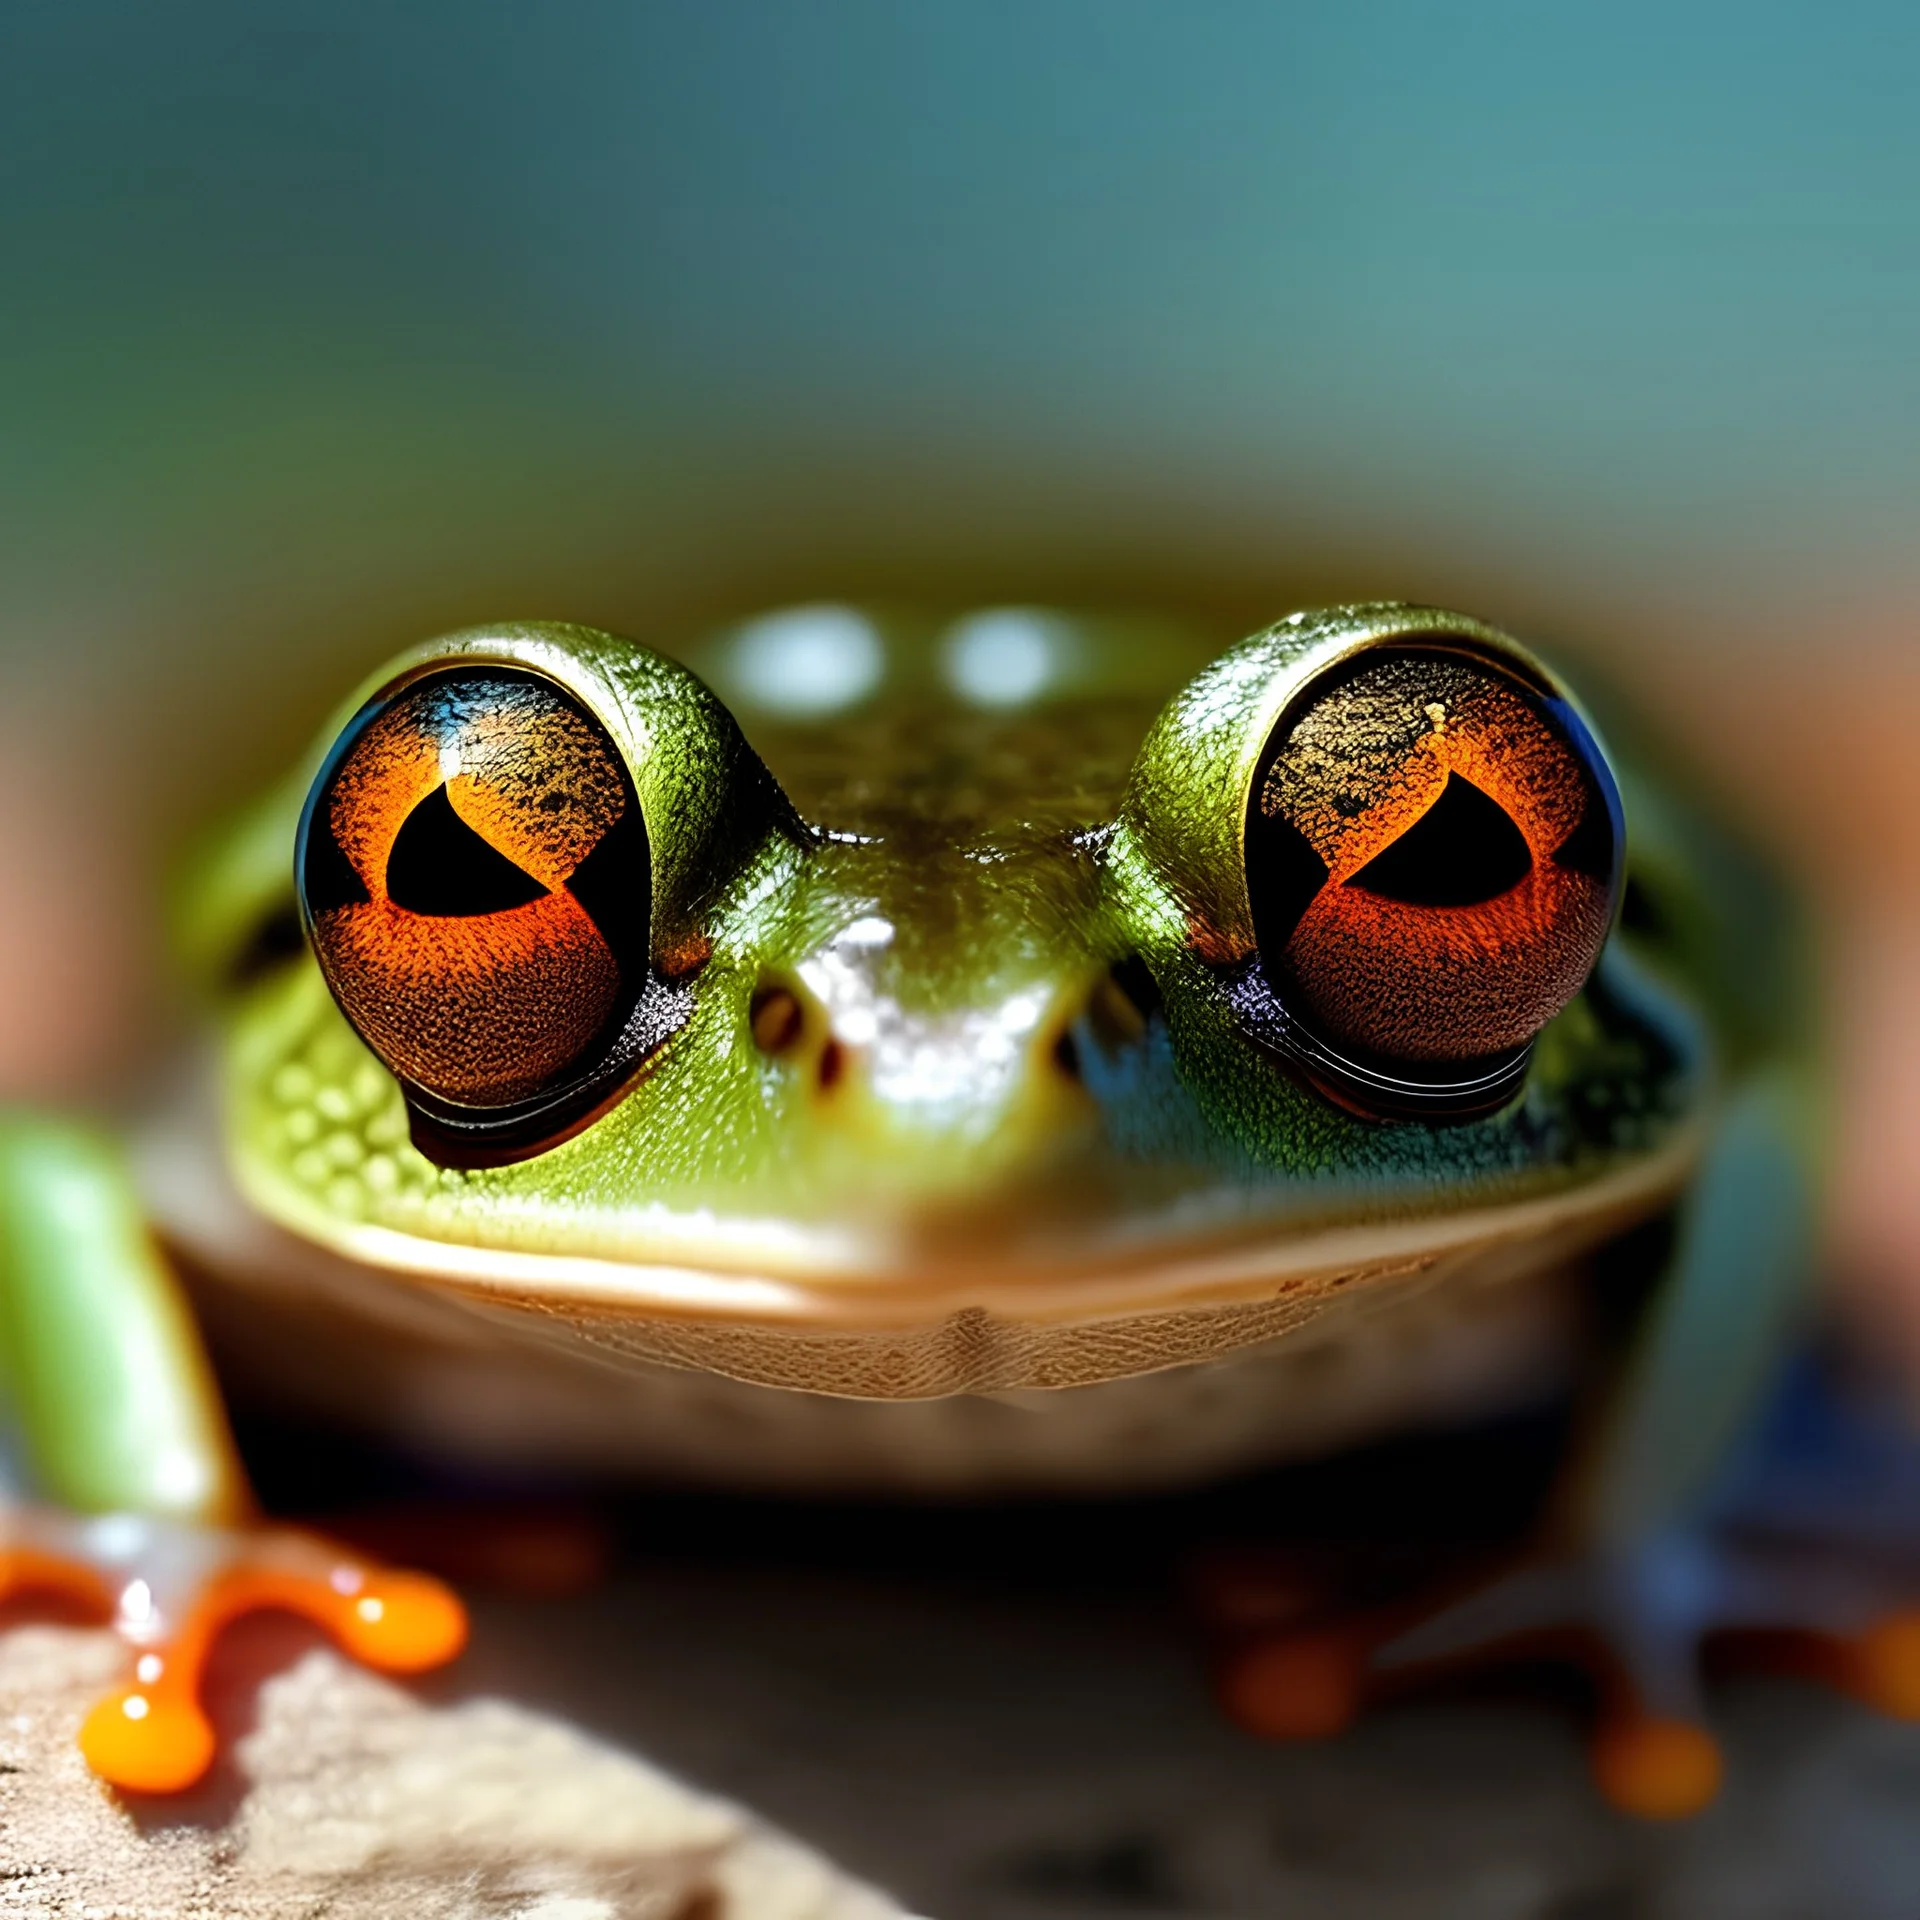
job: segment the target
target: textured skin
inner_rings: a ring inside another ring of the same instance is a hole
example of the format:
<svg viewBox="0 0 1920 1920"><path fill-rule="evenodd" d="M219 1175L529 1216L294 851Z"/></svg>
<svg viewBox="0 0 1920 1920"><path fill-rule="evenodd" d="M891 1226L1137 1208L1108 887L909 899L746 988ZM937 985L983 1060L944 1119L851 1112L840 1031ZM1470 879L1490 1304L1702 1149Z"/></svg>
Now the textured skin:
<svg viewBox="0 0 1920 1920"><path fill-rule="evenodd" d="M1493 1118L1448 1128L1359 1120L1297 1081L1235 1025L1219 976L1254 949L1241 850L1250 786L1273 724L1305 679L1383 636L1464 638L1539 683L1540 668L1490 628L1435 610L1369 606L1283 621L1176 684L1203 657L1086 624L1072 632L1079 670L1022 710L981 710L935 684L928 649L894 632L880 692L838 719L801 724L734 698L764 760L706 685L650 650L571 627L509 626L433 642L374 678L352 704L431 662L496 660L545 672L596 716L628 760L652 844L653 963L691 986L688 1015L615 1105L551 1151L483 1170L437 1168L410 1146L399 1088L350 1030L307 956L253 979L228 1002L222 1068L228 1147L245 1200L294 1235L368 1272L371 1290L452 1289L546 1352L564 1328L605 1359L631 1355L636 1393L660 1362L821 1392L886 1398L1116 1379L1268 1343L1381 1270L1415 1272L1531 1231L1571 1249L1659 1206L1682 1182L1712 1083L1714 992L1683 941L1614 944L1599 977L1541 1036L1522 1100ZM202 876L200 916L240 934L285 898L262 849L287 844L311 765ZM776 989L800 1009L791 1045L756 1045L754 1011ZM1139 958L1163 1003L1148 1016L1116 995L1110 970ZM204 1266L232 1268L209 1232L180 1227ZM725 686L724 647L704 662Z"/></svg>

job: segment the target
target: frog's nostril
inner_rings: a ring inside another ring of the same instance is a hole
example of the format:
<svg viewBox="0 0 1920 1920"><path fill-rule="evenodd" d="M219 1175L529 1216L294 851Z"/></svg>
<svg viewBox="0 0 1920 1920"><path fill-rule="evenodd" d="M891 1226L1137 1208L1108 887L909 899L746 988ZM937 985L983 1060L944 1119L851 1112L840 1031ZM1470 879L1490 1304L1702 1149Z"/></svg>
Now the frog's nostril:
<svg viewBox="0 0 1920 1920"><path fill-rule="evenodd" d="M804 1028L804 1013L797 996L785 987L763 987L753 994L749 1009L749 1025L754 1042L765 1054L776 1055L791 1049L801 1038Z"/></svg>
<svg viewBox="0 0 1920 1920"><path fill-rule="evenodd" d="M846 1064L846 1050L838 1039L829 1039L821 1052L817 1070L819 1087L824 1092L831 1091L843 1077Z"/></svg>
<svg viewBox="0 0 1920 1920"><path fill-rule="evenodd" d="M1051 1050L1051 1056L1056 1067L1063 1077L1072 1082L1079 1082L1082 1076L1078 1045L1070 1028L1063 1028L1058 1035Z"/></svg>

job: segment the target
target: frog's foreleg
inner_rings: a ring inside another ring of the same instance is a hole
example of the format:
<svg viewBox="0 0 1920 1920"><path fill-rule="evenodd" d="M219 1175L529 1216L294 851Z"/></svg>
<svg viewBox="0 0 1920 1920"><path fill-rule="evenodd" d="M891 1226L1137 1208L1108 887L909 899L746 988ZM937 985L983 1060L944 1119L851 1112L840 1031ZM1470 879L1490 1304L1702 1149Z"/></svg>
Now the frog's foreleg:
<svg viewBox="0 0 1920 1920"><path fill-rule="evenodd" d="M202 1667L220 1628L236 1614L269 1606L311 1617L368 1663L407 1672L450 1658L465 1634L458 1602L436 1583L375 1568L304 1533L248 1526L252 1504L198 1335L173 1277L147 1232L125 1171L109 1144L78 1128L19 1118L0 1122L0 1408L6 1413L8 1502L0 1505L0 1593L53 1589L106 1611L134 1653L133 1682L100 1703L83 1726L81 1744L95 1770L121 1786L164 1791L190 1785L211 1761L215 1739L198 1700Z"/></svg>
<svg viewBox="0 0 1920 1920"><path fill-rule="evenodd" d="M1749 1081L1722 1112L1678 1220L1671 1265L1650 1299L1601 1414L1568 1479L1558 1524L1593 1551L1627 1551L1694 1517L1758 1413L1798 1327L1806 1302L1813 1261L1814 1207L1801 1140L1804 1130L1797 1087L1780 1074Z"/></svg>
<svg viewBox="0 0 1920 1920"><path fill-rule="evenodd" d="M78 1128L15 1118L0 1124L0 1394L17 1454L16 1471L35 1494L82 1514L124 1510L219 1525L240 1520L249 1505L245 1482L199 1339L177 1286L147 1232L139 1208L111 1146Z"/></svg>
<svg viewBox="0 0 1920 1920"><path fill-rule="evenodd" d="M1813 1632L1852 1644L1854 1684L1886 1706L1905 1708L1913 1693L1913 1623L1891 1612L1889 1588L1819 1556L1761 1549L1709 1524L1711 1498L1729 1460L1756 1423L1797 1328L1811 1264L1813 1221L1800 1093L1784 1073L1747 1082L1728 1103L1678 1220L1670 1267L1646 1308L1598 1418L1566 1479L1542 1547L1524 1567L1437 1610L1402 1611L1316 1633L1289 1633L1243 1649L1224 1676L1228 1704L1246 1722L1281 1735L1331 1731L1369 1689L1510 1648L1576 1644L1596 1649L1603 1706L1593 1754L1599 1783L1617 1805L1646 1814L1689 1813L1714 1795L1721 1772L1718 1750L1703 1724L1696 1661L1703 1636L1728 1627Z"/></svg>

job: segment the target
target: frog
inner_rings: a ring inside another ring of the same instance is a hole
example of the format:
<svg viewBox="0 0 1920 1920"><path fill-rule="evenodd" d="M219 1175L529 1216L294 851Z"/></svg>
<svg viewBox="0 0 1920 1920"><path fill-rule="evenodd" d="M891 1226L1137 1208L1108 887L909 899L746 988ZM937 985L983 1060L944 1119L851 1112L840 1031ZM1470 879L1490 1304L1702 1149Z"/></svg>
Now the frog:
<svg viewBox="0 0 1920 1920"><path fill-rule="evenodd" d="M190 1785L214 1754L197 1687L218 1629L253 1606L292 1607L372 1664L419 1672L454 1656L466 1627L450 1590L256 1515L207 1355L251 1393L501 1470L587 1471L782 1493L986 1498L1170 1489L1474 1416L1559 1383L1590 1406L1539 1535L1518 1565L1391 1616L1253 1636L1228 1665L1221 1690L1241 1721L1280 1738L1334 1732L1378 1689L1566 1627L1605 1650L1592 1769L1620 1807L1658 1817L1704 1806L1723 1770L1698 1683L1699 1642L1726 1624L1815 1631L1869 1698L1914 1712L1920 1623L1881 1583L1801 1576L1712 1537L1700 1515L1805 1320L1817 1220L1821 1079L1795 916L1778 881L1682 791L1618 750L1557 667L1494 625L1451 609L1387 601L1292 613L1232 646L1173 621L1028 609L786 608L675 649L556 621L504 621L419 643L353 689L301 763L205 851L182 888L179 950L207 1005L207 1038L123 1140L30 1115L0 1130L0 1381L13 1437L0 1581L91 1595L126 1638L135 1671L81 1729L95 1772L147 1792Z"/></svg>

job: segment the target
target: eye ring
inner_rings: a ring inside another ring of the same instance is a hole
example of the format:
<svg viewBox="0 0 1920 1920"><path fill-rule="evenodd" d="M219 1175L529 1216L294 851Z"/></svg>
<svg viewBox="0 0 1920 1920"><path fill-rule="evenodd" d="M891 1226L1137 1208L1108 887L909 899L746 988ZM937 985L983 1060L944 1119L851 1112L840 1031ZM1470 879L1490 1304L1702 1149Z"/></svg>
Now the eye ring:
<svg viewBox="0 0 1920 1920"><path fill-rule="evenodd" d="M1254 762L1246 801L1242 853L1255 950L1222 972L1221 986L1239 1027L1334 1102L1369 1118L1461 1122L1496 1112L1523 1088L1536 1034L1579 990L1595 963L1619 905L1625 839L1618 791L1599 745L1563 692L1521 655L1434 631L1375 634L1294 688Z"/></svg>
<svg viewBox="0 0 1920 1920"><path fill-rule="evenodd" d="M523 663L467 658L431 662L395 680L361 708L340 733L311 786L296 835L295 879L303 926L330 990L350 1024L401 1083L416 1147L439 1164L472 1167L518 1160L557 1144L599 1115L691 1012L691 980L665 977L651 960L651 847L631 771L608 729L573 691Z"/></svg>

